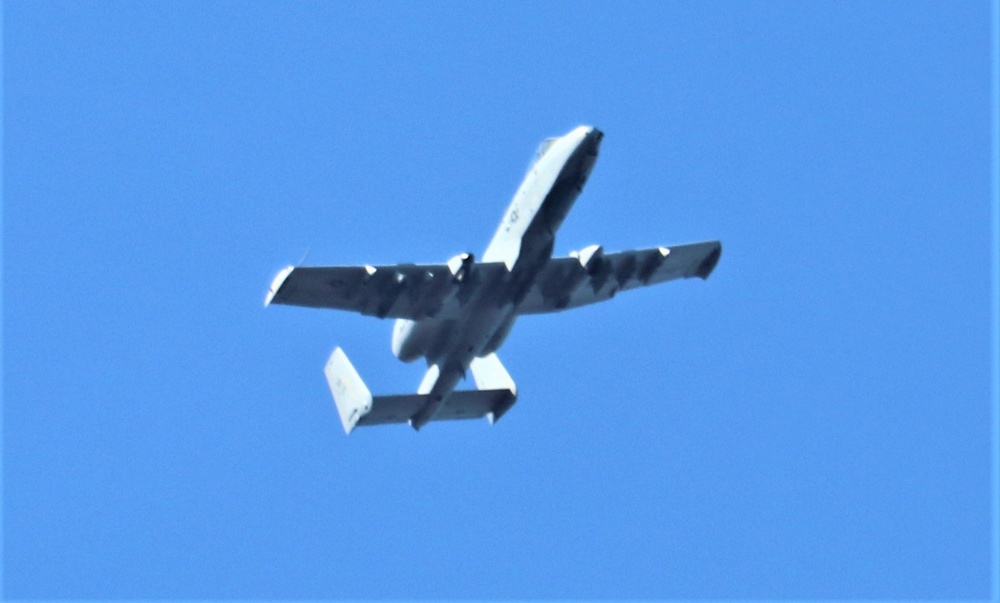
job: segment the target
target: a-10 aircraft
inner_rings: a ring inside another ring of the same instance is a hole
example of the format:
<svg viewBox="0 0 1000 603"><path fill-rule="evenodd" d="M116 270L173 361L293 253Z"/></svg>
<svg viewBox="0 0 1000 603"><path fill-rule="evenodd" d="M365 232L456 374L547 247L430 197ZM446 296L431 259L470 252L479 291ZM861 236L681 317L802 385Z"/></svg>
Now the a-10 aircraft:
<svg viewBox="0 0 1000 603"><path fill-rule="evenodd" d="M324 369L346 433L359 426L407 422L417 431L430 421L487 417L494 424L517 400L517 388L496 354L520 315L555 312L610 299L618 292L680 278L708 277L719 260L722 245L717 241L608 253L596 244L562 258L552 258L555 235L584 185L596 161L603 133L594 127L580 126L563 136L544 140L480 262L470 253L459 254L443 264L405 264L378 266L286 267L274 278L264 304L281 304L356 311L366 315L395 319L391 350L403 363L425 358L429 368L415 394L373 396L341 348L335 348ZM477 389L455 390L470 369Z"/></svg>

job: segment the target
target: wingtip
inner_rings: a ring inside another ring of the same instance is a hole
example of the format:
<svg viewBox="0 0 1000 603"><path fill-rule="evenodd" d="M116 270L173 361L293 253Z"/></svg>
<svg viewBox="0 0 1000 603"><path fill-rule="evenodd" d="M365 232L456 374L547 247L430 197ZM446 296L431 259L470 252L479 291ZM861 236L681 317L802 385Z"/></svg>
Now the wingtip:
<svg viewBox="0 0 1000 603"><path fill-rule="evenodd" d="M265 299L264 304L265 308L269 306L285 281L289 275L294 270L294 266L288 266L279 272L273 280Z"/></svg>
<svg viewBox="0 0 1000 603"><path fill-rule="evenodd" d="M714 270L721 256L721 251L722 249L721 242L716 242L716 247L702 262L699 266L695 274L702 279L706 280Z"/></svg>

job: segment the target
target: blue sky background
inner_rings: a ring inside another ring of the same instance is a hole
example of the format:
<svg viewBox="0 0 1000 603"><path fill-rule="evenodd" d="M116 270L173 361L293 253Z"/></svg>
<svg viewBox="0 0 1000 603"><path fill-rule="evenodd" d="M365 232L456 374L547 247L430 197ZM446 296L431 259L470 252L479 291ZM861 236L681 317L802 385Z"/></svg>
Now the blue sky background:
<svg viewBox="0 0 1000 603"><path fill-rule="evenodd" d="M365 3L319 2L6 2L4 6L3 343L3 590L9 598L366 598L370 597L983 598L990 595L990 11L987 2L906 2ZM557 239L557 254L598 242L610 250L720 238L725 248L714 276L620 295L612 303L520 321L500 354L519 387L520 400L500 423L433 424L418 434L403 426L343 433L321 370L333 346L342 345L376 394L414 391L424 367L398 363L389 350L391 323L344 313L261 305L273 274L310 251L306 264L437 262L463 251L483 252L540 139L590 123L606 131L600 162Z"/></svg>

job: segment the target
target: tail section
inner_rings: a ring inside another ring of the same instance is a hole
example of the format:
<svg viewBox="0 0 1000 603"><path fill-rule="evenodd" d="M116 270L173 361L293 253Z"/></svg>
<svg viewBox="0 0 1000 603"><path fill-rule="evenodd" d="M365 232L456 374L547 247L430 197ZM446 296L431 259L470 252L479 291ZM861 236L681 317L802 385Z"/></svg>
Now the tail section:
<svg viewBox="0 0 1000 603"><path fill-rule="evenodd" d="M427 393L379 396L373 396L341 348L336 348L326 364L325 373L346 433L350 434L355 427L362 426L408 422L431 402L431 395ZM511 408L516 400L516 386L495 355L475 359L470 366L479 389L452 392L437 412L431 417L432 421L482 418L487 417L492 424Z"/></svg>
<svg viewBox="0 0 1000 603"><path fill-rule="evenodd" d="M492 425L501 418L514 404L517 398L517 390L514 382L494 352L484 357L473 359L470 366L478 391L486 391L507 392L488 413L488 419Z"/></svg>
<svg viewBox="0 0 1000 603"><path fill-rule="evenodd" d="M359 421L369 413L373 407L374 399L370 392L342 349L337 347L331 355L325 367L324 371L342 421L346 433L350 434Z"/></svg>

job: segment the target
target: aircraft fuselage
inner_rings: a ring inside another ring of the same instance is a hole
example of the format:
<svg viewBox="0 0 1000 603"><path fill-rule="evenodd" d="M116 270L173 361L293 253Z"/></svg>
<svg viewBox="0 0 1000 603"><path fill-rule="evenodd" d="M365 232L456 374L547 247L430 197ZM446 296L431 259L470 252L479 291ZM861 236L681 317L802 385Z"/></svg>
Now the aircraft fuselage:
<svg viewBox="0 0 1000 603"><path fill-rule="evenodd" d="M392 345L393 354L406 363L424 357L430 367L417 393L430 395L431 402L411 419L411 425L418 429L432 418L465 375L473 359L492 353L503 343L517 318L517 307L551 257L556 233L579 195L595 163L603 134L594 127L582 126L564 136L546 141L517 191L482 258L483 262L504 262L508 270L491 277L484 271L478 272L471 255L461 256L462 268L455 276L468 286L470 299L433 317L415 321L400 318L394 325Z"/></svg>

